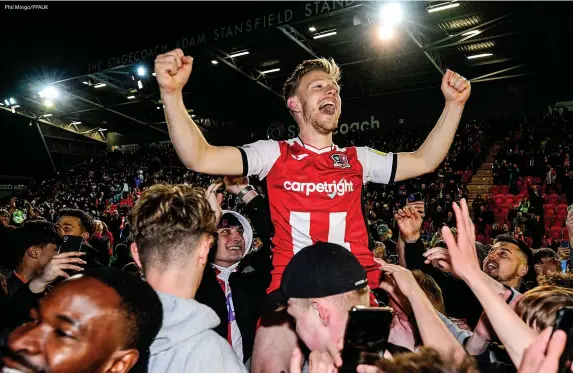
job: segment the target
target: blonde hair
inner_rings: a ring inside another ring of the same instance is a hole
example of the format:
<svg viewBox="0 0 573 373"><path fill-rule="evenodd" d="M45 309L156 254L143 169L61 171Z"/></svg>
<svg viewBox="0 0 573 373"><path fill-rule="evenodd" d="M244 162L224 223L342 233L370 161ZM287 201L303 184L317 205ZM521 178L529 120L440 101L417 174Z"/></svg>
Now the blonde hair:
<svg viewBox="0 0 573 373"><path fill-rule="evenodd" d="M333 59L319 58L320 59L306 60L298 65L290 76L286 81L283 88L283 97L286 102L291 97L295 95L301 80L305 75L313 71L321 71L329 74L336 83L338 83L341 75L341 71L339 67Z"/></svg>
<svg viewBox="0 0 573 373"><path fill-rule="evenodd" d="M573 306L573 290L567 288L556 286L539 286L524 293L522 298L517 302L515 310L518 315L531 327L541 331L554 324L556 315L559 309L568 306Z"/></svg>
<svg viewBox="0 0 573 373"><path fill-rule="evenodd" d="M181 184L179 185L154 185L143 193L140 199L131 212L129 219L135 242L137 246L143 267L151 265L155 267L161 267L171 263L177 263L184 264L190 253L194 251L198 239L203 236L212 234L216 231L217 225L215 216L205 196L205 191L200 188Z"/></svg>

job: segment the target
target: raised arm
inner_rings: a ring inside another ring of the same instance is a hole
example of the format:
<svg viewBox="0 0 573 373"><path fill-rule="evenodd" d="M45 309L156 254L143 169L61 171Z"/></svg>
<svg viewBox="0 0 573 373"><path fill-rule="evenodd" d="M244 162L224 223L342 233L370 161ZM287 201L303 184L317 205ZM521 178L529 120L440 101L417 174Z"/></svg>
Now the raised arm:
<svg viewBox="0 0 573 373"><path fill-rule="evenodd" d="M243 168L241 153L238 148L213 146L207 142L197 125L188 113L184 104L182 90L189 78L192 69L193 57L183 55L182 49L176 49L165 54L158 55L155 61L155 71L164 107L170 138L181 160L186 167L197 172L214 175L241 175Z"/></svg>
<svg viewBox="0 0 573 373"><path fill-rule="evenodd" d="M460 121L465 104L470 95L471 89L470 83L465 78L454 72L447 70L443 77L441 88L445 98L446 103L443 111L434 128L421 146L415 152L399 153L396 170L395 181L400 181L410 179L434 171L444 159L453 141L455 133Z"/></svg>

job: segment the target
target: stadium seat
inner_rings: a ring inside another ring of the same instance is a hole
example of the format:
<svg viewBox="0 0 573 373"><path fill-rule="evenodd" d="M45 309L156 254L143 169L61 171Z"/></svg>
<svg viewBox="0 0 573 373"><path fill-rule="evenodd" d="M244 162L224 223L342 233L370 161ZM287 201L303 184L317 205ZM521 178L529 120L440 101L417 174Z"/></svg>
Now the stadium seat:
<svg viewBox="0 0 573 373"><path fill-rule="evenodd" d="M557 205L559 202L559 195L555 194L552 194L548 196L547 203L552 204L553 204Z"/></svg>
<svg viewBox="0 0 573 373"><path fill-rule="evenodd" d="M568 203L567 196L565 194L561 194L559 198L559 203L562 204L568 205Z"/></svg>
<svg viewBox="0 0 573 373"><path fill-rule="evenodd" d="M477 235L476 237L476 241L481 243L485 245L486 243L486 239L484 235Z"/></svg>
<svg viewBox="0 0 573 373"><path fill-rule="evenodd" d="M500 193L503 194L507 194L509 191L509 187L508 185L504 185L500 187Z"/></svg>
<svg viewBox="0 0 573 373"><path fill-rule="evenodd" d="M567 213L568 204L567 206L567 204L563 204L561 203L557 205L557 209L558 213L560 211L564 211L566 216Z"/></svg>
<svg viewBox="0 0 573 373"><path fill-rule="evenodd" d="M520 194L515 197L515 202L516 204L520 204L521 202L525 197L525 195L521 194Z"/></svg>
<svg viewBox="0 0 573 373"><path fill-rule="evenodd" d="M550 237L556 239L561 238L562 236L562 229L558 227L551 227L549 234Z"/></svg>
<svg viewBox="0 0 573 373"><path fill-rule="evenodd" d="M529 190L526 188L522 188L521 187L520 192L519 194L523 195L527 195L528 197L529 193Z"/></svg>
<svg viewBox="0 0 573 373"><path fill-rule="evenodd" d="M544 211L552 211L554 213L556 210L556 205L548 203L546 204L544 204L543 207Z"/></svg>
<svg viewBox="0 0 573 373"><path fill-rule="evenodd" d="M530 237L525 237L524 240L530 248L532 246L533 242L532 238Z"/></svg>
<svg viewBox="0 0 573 373"><path fill-rule="evenodd" d="M555 226L564 227L565 225L566 219L566 215L557 215L554 217L553 224Z"/></svg>
<svg viewBox="0 0 573 373"><path fill-rule="evenodd" d="M490 193L491 195L495 195L499 194L499 188L496 186L494 186L490 188Z"/></svg>
<svg viewBox="0 0 573 373"><path fill-rule="evenodd" d="M497 200L499 199L504 200L505 198L505 194L499 194L495 195L494 199Z"/></svg>
<svg viewBox="0 0 573 373"><path fill-rule="evenodd" d="M506 196L504 200L506 205L510 205L514 204L515 197L513 196Z"/></svg>
<svg viewBox="0 0 573 373"><path fill-rule="evenodd" d="M551 226L553 222L553 215L544 215L544 221L547 226Z"/></svg>
<svg viewBox="0 0 573 373"><path fill-rule="evenodd" d="M537 185L543 184L542 183L542 181L540 177L536 177L533 179L533 183Z"/></svg>

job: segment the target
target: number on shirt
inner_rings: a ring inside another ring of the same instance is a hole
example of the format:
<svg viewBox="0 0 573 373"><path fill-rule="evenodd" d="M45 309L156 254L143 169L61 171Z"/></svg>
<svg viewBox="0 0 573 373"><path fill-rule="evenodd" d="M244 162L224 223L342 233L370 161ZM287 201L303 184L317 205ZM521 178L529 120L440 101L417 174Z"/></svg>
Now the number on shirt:
<svg viewBox="0 0 573 373"><path fill-rule="evenodd" d="M302 249L313 244L318 240L311 236L311 225L313 224L312 215L310 212L290 212L290 223L294 254L298 253ZM344 241L346 232L346 222L347 212L334 212L328 214L328 227L327 242L334 243L340 245L350 250L350 244Z"/></svg>

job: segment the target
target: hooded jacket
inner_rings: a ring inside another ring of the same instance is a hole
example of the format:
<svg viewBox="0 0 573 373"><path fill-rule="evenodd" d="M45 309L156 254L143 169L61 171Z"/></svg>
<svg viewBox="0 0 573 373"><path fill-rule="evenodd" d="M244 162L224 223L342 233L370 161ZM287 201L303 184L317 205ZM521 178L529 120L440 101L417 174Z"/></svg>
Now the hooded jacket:
<svg viewBox="0 0 573 373"><path fill-rule="evenodd" d="M157 336L151 346L148 367L148 373L208 372L213 373L247 373L246 368L238 358L229 344L212 329L219 325L220 320L212 309L192 299L184 299L157 291L163 307L163 324Z"/></svg>
<svg viewBox="0 0 573 373"><path fill-rule="evenodd" d="M247 219L239 213L232 211L222 211L234 215L243 226L245 245L245 253L242 260L229 267L224 268L210 264L205 269L203 278L195 298L198 301L212 308L221 320L221 324L213 330L228 341L230 333L230 320L235 320L240 332L240 338L237 342L233 337L235 347L243 358L243 362L247 362L252 354L257 323L261 313L261 306L271 279L270 274L272 267L270 247L267 245L255 252L251 252L253 237L253 230ZM257 196L245 206L245 211L253 223L263 242L267 242L269 213L267 201L261 196ZM230 316L225 293L218 280L224 280L225 287L229 285L234 314Z"/></svg>

